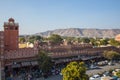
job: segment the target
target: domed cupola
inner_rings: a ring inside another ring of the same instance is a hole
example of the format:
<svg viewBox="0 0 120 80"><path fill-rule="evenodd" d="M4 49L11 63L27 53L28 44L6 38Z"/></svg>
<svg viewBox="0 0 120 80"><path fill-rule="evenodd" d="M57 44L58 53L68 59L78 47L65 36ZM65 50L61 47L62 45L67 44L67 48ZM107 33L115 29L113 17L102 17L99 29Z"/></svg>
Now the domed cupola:
<svg viewBox="0 0 120 80"><path fill-rule="evenodd" d="M10 19L7 21L12 22L14 23L14 19L13 18L9 18Z"/></svg>

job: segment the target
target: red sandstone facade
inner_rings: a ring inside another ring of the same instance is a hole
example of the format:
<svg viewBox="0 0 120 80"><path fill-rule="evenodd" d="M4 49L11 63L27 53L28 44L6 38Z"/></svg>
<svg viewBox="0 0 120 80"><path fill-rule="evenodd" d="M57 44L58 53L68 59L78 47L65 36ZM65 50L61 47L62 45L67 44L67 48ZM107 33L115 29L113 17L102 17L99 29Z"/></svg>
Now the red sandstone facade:
<svg viewBox="0 0 120 80"><path fill-rule="evenodd" d="M19 49L18 46L19 28L19 27L18 23L15 23L15 20L12 18L11 18L7 21L9 22L4 22L4 31L0 31L0 72L2 75L1 77L0 75L0 80L1 80L2 77L2 80L4 80L4 73L5 67L9 67L9 69L13 68L15 65L15 67L17 66L18 68L18 64L13 64L19 62L20 62L24 65L26 65L25 61L27 60L31 60L31 58L33 59L37 54L38 53L38 49L34 48L25 48ZM33 61L34 62L30 62L33 64L37 63Z"/></svg>
<svg viewBox="0 0 120 80"><path fill-rule="evenodd" d="M36 56L38 53L38 48L46 51L52 54L48 54L53 60L56 64L59 63L67 62L77 60L81 60L79 59L85 60L90 59L87 57L96 56L101 56L101 53L106 50L114 50L120 52L120 48L110 47L106 47L100 48L102 47L95 48L90 44L72 44L54 45L39 43L38 45L37 41L34 45L34 48L25 48L19 49L18 46L19 27L18 23L15 23L14 19L11 18L8 20L9 21L4 23L4 31L0 31L0 63L1 61L2 72L4 72L4 67L8 67L9 69L22 67L27 66L31 66L37 65ZM39 44L39 48L38 46Z"/></svg>
<svg viewBox="0 0 120 80"><path fill-rule="evenodd" d="M13 65L14 61L16 64L17 62L21 64L23 62L30 61L34 59L35 61L36 56L38 53L38 48L42 49L50 53L52 53L48 55L50 56L54 59L58 58L58 60L55 60L56 63L57 61L58 63L59 59L64 58L64 62L65 62L72 61L68 59L70 56L70 58L73 57L73 59L71 60L78 60L84 56L100 56L103 51L108 50L118 50L116 51L120 52L120 49L116 49L115 47L111 47L97 48L93 48L91 44L78 44L74 45L76 44L58 45L50 45L49 43L47 44L43 44L42 46L42 43L36 43L34 44L34 48L25 48L19 49L18 46L19 27L18 23L15 23L14 19L10 18L7 23L6 21L4 24L4 32L1 32L0 34L4 37L0 37L4 39L1 39L1 45L0 43L1 47L0 50L3 50L4 66ZM39 48L38 46L39 44ZM77 58L74 58L75 57Z"/></svg>
<svg viewBox="0 0 120 80"><path fill-rule="evenodd" d="M16 24L13 18L10 18L7 23L6 21L4 24L4 38L5 50L17 50L18 48L18 40L19 30L19 26L17 22Z"/></svg>

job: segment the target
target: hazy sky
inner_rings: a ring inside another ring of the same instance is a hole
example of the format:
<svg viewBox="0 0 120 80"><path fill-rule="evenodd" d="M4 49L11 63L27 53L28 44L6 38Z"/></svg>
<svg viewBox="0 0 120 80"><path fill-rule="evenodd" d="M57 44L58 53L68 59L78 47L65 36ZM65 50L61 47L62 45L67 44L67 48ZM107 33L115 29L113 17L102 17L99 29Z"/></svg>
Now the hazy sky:
<svg viewBox="0 0 120 80"><path fill-rule="evenodd" d="M19 23L20 29L20 34L31 34L39 32L43 32L43 31L66 28L106 28L119 28L120 30L120 0L0 0L0 30L4 29L3 28L3 23L9 21L7 20L11 17L15 19L15 21Z"/></svg>

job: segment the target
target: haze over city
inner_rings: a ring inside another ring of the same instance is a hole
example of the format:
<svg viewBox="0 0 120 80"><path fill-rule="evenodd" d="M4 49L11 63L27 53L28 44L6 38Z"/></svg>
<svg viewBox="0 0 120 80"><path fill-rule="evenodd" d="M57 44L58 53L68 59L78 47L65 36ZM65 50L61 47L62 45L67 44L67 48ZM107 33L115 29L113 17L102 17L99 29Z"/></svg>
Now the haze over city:
<svg viewBox="0 0 120 80"><path fill-rule="evenodd" d="M18 22L20 26L20 34L32 34L49 30L59 29L68 28L94 28L105 29L103 28L112 29L110 28L120 29L120 22L119 24L120 18L120 0L11 0L1 0L0 3L0 30L4 29L3 28L3 23L7 21L10 17L14 18L16 22Z"/></svg>

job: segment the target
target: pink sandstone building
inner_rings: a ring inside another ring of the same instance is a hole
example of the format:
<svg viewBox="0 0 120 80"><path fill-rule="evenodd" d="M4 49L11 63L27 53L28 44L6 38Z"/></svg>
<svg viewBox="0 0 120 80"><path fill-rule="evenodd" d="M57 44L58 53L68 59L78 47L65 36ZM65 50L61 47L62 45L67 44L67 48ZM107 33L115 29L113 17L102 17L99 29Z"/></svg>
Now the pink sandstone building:
<svg viewBox="0 0 120 80"><path fill-rule="evenodd" d="M37 53L38 55L38 50L41 49L46 51L52 54L48 54L53 60L55 64L64 63L64 62L68 62L76 60L88 60L92 58L96 58L100 57L102 52L106 50L114 50L120 52L120 49L116 48L111 46L112 47L103 47L105 48L98 47L94 48L91 44L69 44L65 42L65 44L61 45L53 45L41 43L38 44L37 42L35 43L33 48L19 48L18 46L19 28L19 24L15 22L16 21L12 18L11 18L8 20L9 21L4 23L4 31L0 31L0 72L2 75L2 80L5 76L5 75L4 71L5 73L6 67L10 72L13 68L17 68L26 67L38 65L36 58Z"/></svg>
<svg viewBox="0 0 120 80"><path fill-rule="evenodd" d="M3 79L5 72L4 74L5 67L8 67L10 69L14 67L20 67L21 65L17 63L20 62L21 62L22 66L27 64L28 66L28 63L31 63L29 62L23 62L26 61L26 58L29 59L33 58L38 52L39 51L35 48L21 48L21 50L18 46L19 29L19 24L15 22L16 21L12 18L11 18L7 21L9 22L4 22L4 31L0 31L0 63L1 75L2 79ZM30 62L33 64L35 64L37 63L33 61L34 62Z"/></svg>

